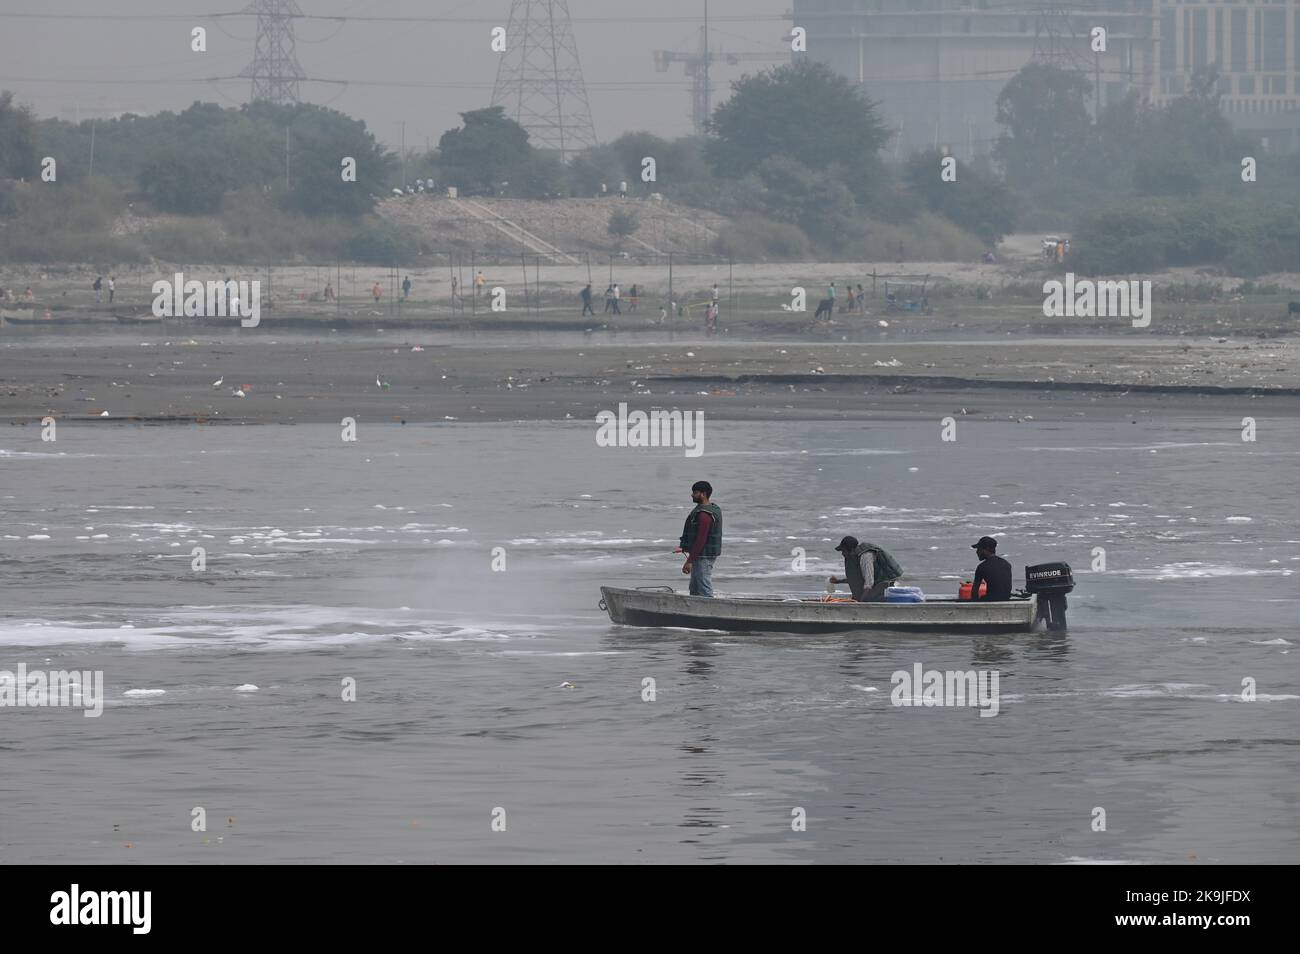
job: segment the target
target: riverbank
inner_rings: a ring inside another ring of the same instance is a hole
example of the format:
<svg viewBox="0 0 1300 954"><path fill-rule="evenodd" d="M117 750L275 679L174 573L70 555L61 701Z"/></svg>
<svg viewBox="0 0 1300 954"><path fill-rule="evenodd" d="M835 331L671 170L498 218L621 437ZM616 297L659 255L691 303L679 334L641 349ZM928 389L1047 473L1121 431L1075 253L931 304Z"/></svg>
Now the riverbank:
<svg viewBox="0 0 1300 954"><path fill-rule="evenodd" d="M1222 339L1171 340L1146 338L913 341L880 340L870 343L706 340L697 335L626 336L613 333L451 334L405 331L366 334L269 334L263 329L230 329L228 334L9 335L0 344L0 420L31 425L44 418L108 423L123 420L261 424L338 421L347 416L370 422L490 421L588 419L623 400L633 407L703 410L716 419L870 419L881 416L988 415L1000 418L1126 416L1142 409L1242 412L1300 407L1300 344L1290 340Z"/></svg>

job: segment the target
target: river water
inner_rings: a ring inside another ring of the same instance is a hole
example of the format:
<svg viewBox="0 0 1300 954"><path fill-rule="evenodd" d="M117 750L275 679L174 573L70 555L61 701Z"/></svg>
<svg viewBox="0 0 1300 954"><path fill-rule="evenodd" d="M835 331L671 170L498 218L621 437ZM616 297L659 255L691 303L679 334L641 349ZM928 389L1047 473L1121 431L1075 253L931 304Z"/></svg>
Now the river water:
<svg viewBox="0 0 1300 954"><path fill-rule="evenodd" d="M328 426L172 427L60 425L57 443L42 444L33 426L0 438L0 670L102 670L104 714L89 719L77 708L0 707L0 862L1189 862L1294 862L1300 855L1295 793L1300 767L1300 678L1296 666L1300 513L1294 491L1300 424L1261 419L1256 443L1243 442L1235 420L1188 417L1141 423L960 422L957 442L941 442L937 423L801 424L707 422L705 451L596 447L594 423L361 425L355 443ZM597 607L599 584L685 586L674 548L694 479L712 480L727 532L714 579L719 592L816 592L840 566L831 547L846 533L886 545L927 592L951 594L974 566L970 542L994 533L1014 566L1065 559L1076 570L1067 634L749 636L614 627ZM920 663L925 669L998 671L1000 709L893 706L891 675Z"/></svg>

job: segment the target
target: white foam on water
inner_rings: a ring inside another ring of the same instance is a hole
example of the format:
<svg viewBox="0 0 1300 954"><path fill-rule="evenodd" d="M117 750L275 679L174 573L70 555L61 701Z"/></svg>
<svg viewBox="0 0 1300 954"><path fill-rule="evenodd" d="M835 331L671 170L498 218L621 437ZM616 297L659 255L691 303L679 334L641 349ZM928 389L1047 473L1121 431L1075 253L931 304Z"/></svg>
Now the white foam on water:
<svg viewBox="0 0 1300 954"><path fill-rule="evenodd" d="M1255 569L1238 566L1190 561L1186 562L1167 564L1156 568L1133 568L1110 571L1143 579L1169 580L1248 576L1290 576L1292 571L1284 569Z"/></svg>
<svg viewBox="0 0 1300 954"><path fill-rule="evenodd" d="M612 650L594 651L556 651L512 650L503 650L501 655L535 656L548 657L569 657L602 656L625 655L625 651Z"/></svg>
<svg viewBox="0 0 1300 954"><path fill-rule="evenodd" d="M1071 856L1056 864L1067 865L1136 865L1140 863L1136 861L1112 859L1095 859L1078 856Z"/></svg>
<svg viewBox="0 0 1300 954"><path fill-rule="evenodd" d="M161 689L132 689L124 691L123 695L129 697L152 697L166 694L167 690Z"/></svg>
<svg viewBox="0 0 1300 954"><path fill-rule="evenodd" d="M0 458L10 457L19 458L88 458L106 456L101 454L85 453L53 452L21 451L0 449Z"/></svg>
<svg viewBox="0 0 1300 954"><path fill-rule="evenodd" d="M589 536L541 538L532 537L512 539L506 542L513 546L555 545L572 546L646 546L655 544L657 541L641 538L616 537L610 538L601 538L598 531Z"/></svg>
<svg viewBox="0 0 1300 954"><path fill-rule="evenodd" d="M235 687L233 691L244 693L255 692L259 691L259 687L253 684L242 684L242 685Z"/></svg>
<svg viewBox="0 0 1300 954"><path fill-rule="evenodd" d="M270 607L178 607L161 613L150 609L148 622L135 612L135 625L104 622L77 623L41 619L13 620L0 623L0 646L115 645L130 651L237 647L243 650L304 650L397 640L440 642L489 641L532 638L548 630L565 628L557 625L471 623L450 620L431 625L426 623L430 611L400 611L389 609L281 605Z"/></svg>
<svg viewBox="0 0 1300 954"><path fill-rule="evenodd" d="M850 448L852 449L806 450L766 450L762 451L752 450L709 450L709 457L732 456L795 456L818 457L840 457L894 455L908 454L908 451L882 448Z"/></svg>
<svg viewBox="0 0 1300 954"><path fill-rule="evenodd" d="M1294 644L1284 638L1279 637L1274 639L1261 641L1249 641L1255 645L1274 645L1289 646Z"/></svg>
<svg viewBox="0 0 1300 954"><path fill-rule="evenodd" d="M1217 698L1217 694L1191 693L1192 689L1208 689L1212 687L1204 684L1164 683L1140 684L1124 685L1102 690L1098 694L1105 696L1119 698L1153 698L1157 697L1191 699Z"/></svg>

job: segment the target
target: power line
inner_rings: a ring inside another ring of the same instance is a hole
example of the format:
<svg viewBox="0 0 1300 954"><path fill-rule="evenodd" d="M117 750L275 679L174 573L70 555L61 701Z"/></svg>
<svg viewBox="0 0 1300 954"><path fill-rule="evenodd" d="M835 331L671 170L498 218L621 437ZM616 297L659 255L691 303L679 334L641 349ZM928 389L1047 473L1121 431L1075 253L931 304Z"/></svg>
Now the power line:
<svg viewBox="0 0 1300 954"><path fill-rule="evenodd" d="M248 11L216 12L196 12L180 14L84 14L24 12L0 12L0 19L66 20L91 21L148 21L181 20L188 21L250 17L256 15ZM297 13L288 17L294 19L339 22L416 23L446 24L450 23L503 25L500 17L466 16L368 16L328 15ZM600 24L681 23L703 23L703 16L571 16L571 22ZM729 22L790 21L790 15L774 14L711 16L710 21Z"/></svg>

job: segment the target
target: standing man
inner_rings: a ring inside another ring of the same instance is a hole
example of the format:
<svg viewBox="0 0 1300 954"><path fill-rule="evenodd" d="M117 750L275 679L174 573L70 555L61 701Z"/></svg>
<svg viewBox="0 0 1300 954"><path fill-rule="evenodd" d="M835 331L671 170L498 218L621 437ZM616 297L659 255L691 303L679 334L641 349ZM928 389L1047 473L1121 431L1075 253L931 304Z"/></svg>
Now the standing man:
<svg viewBox="0 0 1300 954"><path fill-rule="evenodd" d="M621 291L618 283L614 283L612 287L612 294L613 314L621 314L620 304L621 302Z"/></svg>
<svg viewBox="0 0 1300 954"><path fill-rule="evenodd" d="M996 554L997 540L985 535L977 543L972 545L980 562L975 571L971 591L973 600L992 601L1006 601L1010 599L1012 583L1012 570L1009 562ZM987 589L983 596L979 595L981 583L986 583Z"/></svg>
<svg viewBox="0 0 1300 954"><path fill-rule="evenodd" d="M883 600L887 588L895 583L903 575L903 570L891 554L874 544L868 542L860 543L854 536L844 536L835 549L843 555L845 570L845 577L830 577L829 581L832 585L848 583L856 602L874 602Z"/></svg>
<svg viewBox="0 0 1300 954"><path fill-rule="evenodd" d="M107 286L109 297L109 302L111 306L114 300L115 292L115 276L110 276Z"/></svg>
<svg viewBox="0 0 1300 954"><path fill-rule="evenodd" d="M831 305L832 313L834 313L836 303L837 293L835 282L832 281L829 286L827 292L827 297L830 301Z"/></svg>
<svg viewBox="0 0 1300 954"><path fill-rule="evenodd" d="M580 294L583 304L582 317L588 314L595 315L592 305L592 285L589 281Z"/></svg>
<svg viewBox="0 0 1300 954"><path fill-rule="evenodd" d="M714 597L711 575L715 559L721 552L722 530L722 516L720 508L711 501L712 487L708 481L698 481L691 487L691 497L695 506L686 519L679 547L674 552L688 554L681 572L690 576L689 592L691 596Z"/></svg>
<svg viewBox="0 0 1300 954"><path fill-rule="evenodd" d="M102 300L102 291L103 283L102 276L97 276L97 277L92 286L95 293L96 304L100 304Z"/></svg>
<svg viewBox="0 0 1300 954"><path fill-rule="evenodd" d="M412 287L412 283L408 275L404 279L402 284L403 300L408 300Z"/></svg>

